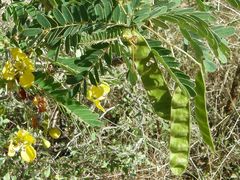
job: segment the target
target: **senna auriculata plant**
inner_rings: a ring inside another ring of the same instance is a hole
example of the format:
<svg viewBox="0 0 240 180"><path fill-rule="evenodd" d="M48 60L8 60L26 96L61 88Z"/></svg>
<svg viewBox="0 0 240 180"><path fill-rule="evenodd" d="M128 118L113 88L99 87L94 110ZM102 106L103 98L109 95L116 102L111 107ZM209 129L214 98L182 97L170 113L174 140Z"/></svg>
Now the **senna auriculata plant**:
<svg viewBox="0 0 240 180"><path fill-rule="evenodd" d="M110 90L111 82L106 83L102 81L100 76L105 74L108 68L112 69L116 59L123 59L129 70L129 78L134 85L139 77L149 98L155 113L160 117L170 122L170 165L173 173L180 176L187 167L189 155L190 141L190 126L195 119L204 141L214 152L214 146L209 126L206 105L205 75L216 64L208 57L217 58L224 64L230 53L224 38L234 33L234 29L230 27L214 26L215 18L207 11L208 7L201 1L196 1L197 9L180 7L182 1L168 0L164 1L158 0L154 1L140 0L127 1L111 0L75 1L59 0L43 1L32 1L28 2L22 1L15 2L7 7L3 17L5 21L13 20L14 28L9 30L7 35L11 43L11 47L19 47L23 51L35 57L38 65L33 73L36 84L32 87L32 91L43 92L44 96L56 103L68 115L76 117L82 122L94 127L102 127L106 123L98 118L98 113L92 112L83 102L76 98L84 96L104 113L105 109L100 101L105 99ZM185 55L197 72L191 77L181 70L181 63L172 55L170 50L164 47L168 45ZM177 30L179 29L187 49L183 50L172 42L168 42L163 35L172 25ZM66 80L60 83L56 79L56 73L46 68L48 64L62 71ZM190 103L195 111L190 113ZM54 137L58 137L59 133L54 133Z"/></svg>

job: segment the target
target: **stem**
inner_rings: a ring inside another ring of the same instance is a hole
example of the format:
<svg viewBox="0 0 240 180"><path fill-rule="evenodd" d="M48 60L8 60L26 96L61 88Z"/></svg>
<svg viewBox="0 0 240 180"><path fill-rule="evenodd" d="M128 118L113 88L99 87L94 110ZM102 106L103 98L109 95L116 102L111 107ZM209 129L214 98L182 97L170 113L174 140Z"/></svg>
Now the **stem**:
<svg viewBox="0 0 240 180"><path fill-rule="evenodd" d="M202 65L193 57L182 49L177 46L174 45L168 41L158 33L152 29L145 25L143 25L144 27L145 28L149 30L150 31L159 38L170 46L176 49L188 57L196 64L201 68L202 68Z"/></svg>

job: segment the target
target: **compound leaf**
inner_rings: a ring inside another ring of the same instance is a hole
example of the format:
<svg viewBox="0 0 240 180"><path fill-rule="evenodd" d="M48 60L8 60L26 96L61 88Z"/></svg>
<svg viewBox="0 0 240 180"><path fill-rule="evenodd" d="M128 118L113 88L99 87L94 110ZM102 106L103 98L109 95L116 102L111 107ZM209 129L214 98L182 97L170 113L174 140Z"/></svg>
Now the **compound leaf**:
<svg viewBox="0 0 240 180"><path fill-rule="evenodd" d="M98 118L98 114L95 113L90 110L85 106L81 104L77 101L71 98L70 99L68 95L70 92L70 90L62 88L61 84L57 82L55 82L53 77L50 76L45 73L39 72L35 72L35 77L36 81L34 82L38 85L38 89L39 88L45 92L47 96L51 97L57 102L63 106L71 113L76 116L81 120L86 123L90 125L90 126L99 127L103 125L103 122L99 121Z"/></svg>

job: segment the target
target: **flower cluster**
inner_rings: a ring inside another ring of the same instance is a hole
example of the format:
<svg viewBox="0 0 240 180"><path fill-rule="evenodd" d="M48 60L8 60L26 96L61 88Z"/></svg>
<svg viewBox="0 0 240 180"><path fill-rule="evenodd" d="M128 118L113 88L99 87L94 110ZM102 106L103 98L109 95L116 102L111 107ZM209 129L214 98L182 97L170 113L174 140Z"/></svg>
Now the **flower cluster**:
<svg viewBox="0 0 240 180"><path fill-rule="evenodd" d="M87 99L93 102L97 108L104 112L105 112L105 110L102 106L100 102L101 100L105 99L107 95L110 91L110 86L105 82L101 83L100 85L96 86L91 86L88 90L87 95Z"/></svg>
<svg viewBox="0 0 240 180"><path fill-rule="evenodd" d="M28 58L26 54L21 51L21 49L17 48L11 48L10 51L11 57L12 55L12 60L8 60L5 64L2 71L2 75L3 79L10 81L16 79L17 79L21 87L26 88L27 88L31 87L34 81L34 76L32 72L35 70L34 66L30 59Z"/></svg>
<svg viewBox="0 0 240 180"><path fill-rule="evenodd" d="M10 141L10 143L8 149L8 156L12 157L15 156L16 152L20 151L21 150L20 154L22 159L26 162L32 162L36 157L36 151L33 147L32 145L35 144L36 141L34 137L28 132L22 129L20 129Z"/></svg>

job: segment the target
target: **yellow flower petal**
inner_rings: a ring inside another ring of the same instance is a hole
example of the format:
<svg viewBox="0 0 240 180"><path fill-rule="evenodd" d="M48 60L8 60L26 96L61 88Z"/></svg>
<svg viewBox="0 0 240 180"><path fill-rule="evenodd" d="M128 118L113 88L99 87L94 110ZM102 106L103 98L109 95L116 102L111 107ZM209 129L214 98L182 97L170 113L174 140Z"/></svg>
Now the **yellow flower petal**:
<svg viewBox="0 0 240 180"><path fill-rule="evenodd" d="M45 148L49 148L51 145L51 144L47 139L43 138L42 137L43 144Z"/></svg>
<svg viewBox="0 0 240 180"><path fill-rule="evenodd" d="M20 76L19 81L20 86L24 88L28 88L32 86L34 82L34 74L33 76L32 72L28 71L26 71Z"/></svg>
<svg viewBox="0 0 240 180"><path fill-rule="evenodd" d="M21 72L28 71L33 72L35 69L33 64L29 58L22 58L24 59L19 59L15 60L15 66L16 70Z"/></svg>
<svg viewBox="0 0 240 180"><path fill-rule="evenodd" d="M14 59L16 59L17 55L22 52L21 49L17 48L11 48L10 51L11 54Z"/></svg>
<svg viewBox="0 0 240 180"><path fill-rule="evenodd" d="M33 72L34 70L35 69L33 64L26 54L22 52L22 50L18 48L11 48L10 51L11 54L13 59L15 60L15 66L16 70L21 72L28 71Z"/></svg>
<svg viewBox="0 0 240 180"><path fill-rule="evenodd" d="M2 75L5 80L13 80L15 76L15 71L13 66L11 62L9 61L7 61L4 66L2 71Z"/></svg>
<svg viewBox="0 0 240 180"><path fill-rule="evenodd" d="M102 87L98 86L92 86L91 90L92 94L92 97L95 99L97 99L103 96L104 94L104 89Z"/></svg>
<svg viewBox="0 0 240 180"><path fill-rule="evenodd" d="M92 92L91 89L88 89L87 94L87 99L91 101L93 100L92 96Z"/></svg>
<svg viewBox="0 0 240 180"><path fill-rule="evenodd" d="M27 57L25 53L23 53L21 49L17 48L11 48L10 51L11 55L14 60L26 58Z"/></svg>
<svg viewBox="0 0 240 180"><path fill-rule="evenodd" d="M107 84L109 83L103 82L101 84L96 87L97 86L94 86L92 87L93 95L94 98L97 99L101 100L105 98L105 97L110 91L110 86Z"/></svg>
<svg viewBox="0 0 240 180"><path fill-rule="evenodd" d="M16 153L14 148L13 141L10 141L10 143L8 147L8 156L13 157Z"/></svg>
<svg viewBox="0 0 240 180"><path fill-rule="evenodd" d="M107 95L110 91L110 87L108 83L104 82L102 82L99 86L103 88L104 92L104 95Z"/></svg>
<svg viewBox="0 0 240 180"><path fill-rule="evenodd" d="M35 69L33 64L29 58L22 58L24 59L19 59L15 60L15 66L16 70L21 72L28 71L33 72Z"/></svg>
<svg viewBox="0 0 240 180"><path fill-rule="evenodd" d="M93 101L96 107L102 111L105 112L105 110L100 103L100 101L99 100L95 100Z"/></svg>
<svg viewBox="0 0 240 180"><path fill-rule="evenodd" d="M24 143L31 144L35 144L36 140L31 134L27 134L24 138Z"/></svg>
<svg viewBox="0 0 240 180"><path fill-rule="evenodd" d="M25 66L23 62L19 60L15 61L15 67L17 71L21 71L21 72L25 70Z"/></svg>
<svg viewBox="0 0 240 180"><path fill-rule="evenodd" d="M27 144L34 144L36 141L36 139L28 132L22 129L21 129L17 132L16 137L16 141L21 142Z"/></svg>
<svg viewBox="0 0 240 180"><path fill-rule="evenodd" d="M26 131L22 129L20 129L16 134L17 141L18 140L23 139L23 138L27 132L28 131Z"/></svg>
<svg viewBox="0 0 240 180"><path fill-rule="evenodd" d="M35 70L34 65L31 60L27 57L25 58L23 58L22 61L26 69L27 70L33 72Z"/></svg>
<svg viewBox="0 0 240 180"><path fill-rule="evenodd" d="M28 145L24 146L21 152L21 156L24 161L28 162L32 162L36 157L36 151L31 145Z"/></svg>
<svg viewBox="0 0 240 180"><path fill-rule="evenodd" d="M61 130L60 132L59 128L50 128L49 131L49 135L54 139L58 139L61 135Z"/></svg>

